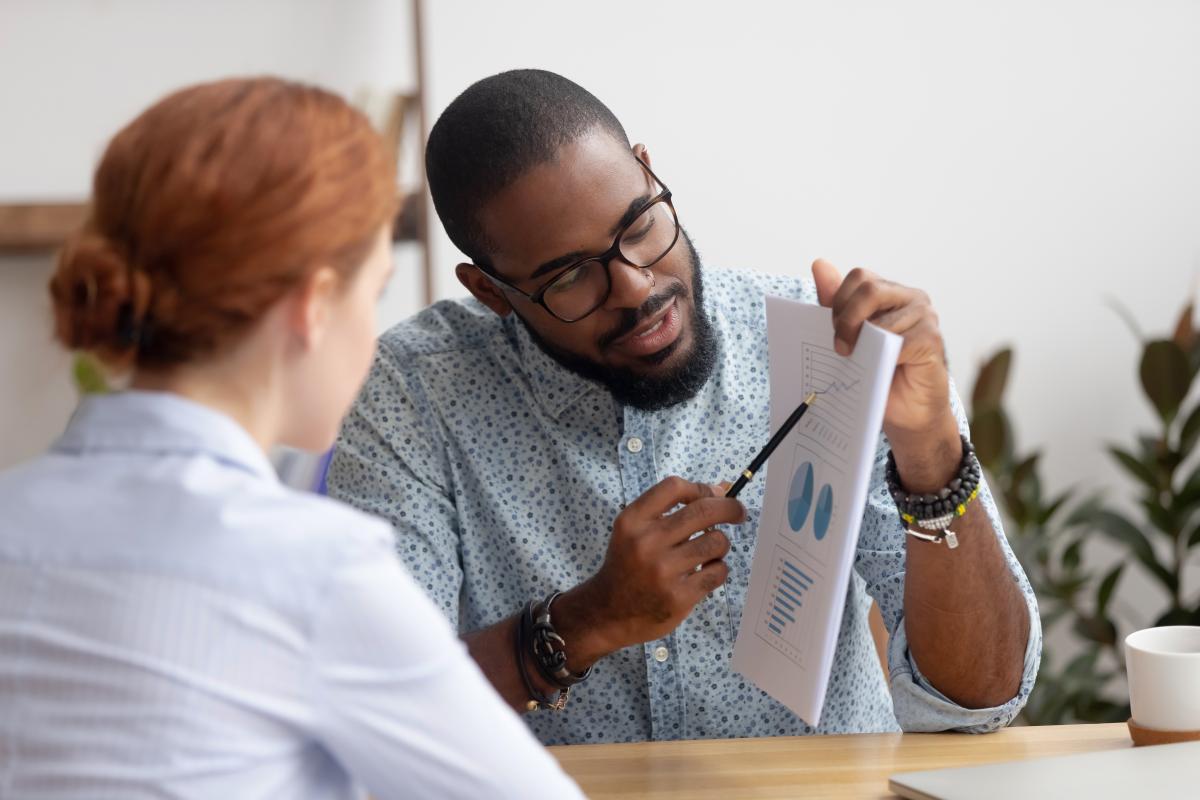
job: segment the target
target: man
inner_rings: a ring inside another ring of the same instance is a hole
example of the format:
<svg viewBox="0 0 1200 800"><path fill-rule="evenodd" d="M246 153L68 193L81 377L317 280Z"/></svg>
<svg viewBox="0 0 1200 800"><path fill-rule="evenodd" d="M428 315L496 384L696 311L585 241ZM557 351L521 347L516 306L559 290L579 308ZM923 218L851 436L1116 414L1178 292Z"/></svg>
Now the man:
<svg viewBox="0 0 1200 800"><path fill-rule="evenodd" d="M856 269L843 279L832 265L818 261L810 281L703 268L644 145L632 145L614 115L586 90L553 73L525 69L493 76L471 86L447 108L431 132L426 157L431 193L448 235L470 260L455 270L474 300L439 303L387 332L365 390L346 423L328 478L331 493L393 522L399 552L417 580L458 624L472 654L499 692L518 710L567 699L555 692L594 669L561 709L528 714L530 726L546 744L896 730L991 730L1011 722L1031 690L1041 649L1034 595L1006 543L986 485L953 526L959 547L908 537L884 478L888 450L894 452L898 497L939 491L970 465L961 410L951 389L936 317L925 295ZM761 475L742 495L745 505L722 497L718 482L735 477L770 436L764 298L768 293L832 306L838 351L850 353L866 319L905 338L893 385L820 729L815 730L728 667L746 594L764 487ZM888 682L879 670L866 617L873 596L890 631ZM535 627L551 592L562 590L543 620L556 638Z"/></svg>

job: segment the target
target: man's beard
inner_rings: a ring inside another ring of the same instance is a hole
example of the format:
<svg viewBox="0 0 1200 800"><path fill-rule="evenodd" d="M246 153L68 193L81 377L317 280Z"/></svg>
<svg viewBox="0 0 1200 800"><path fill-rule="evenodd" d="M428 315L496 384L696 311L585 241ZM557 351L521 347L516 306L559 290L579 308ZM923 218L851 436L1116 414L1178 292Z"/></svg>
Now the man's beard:
<svg viewBox="0 0 1200 800"><path fill-rule="evenodd" d="M699 256L686 232L681 229L680 238L686 249L692 276L692 289L677 284L661 294L652 296L638 309L623 309L621 323L599 340L602 348L636 328L640 323L662 310L671 300L692 298L691 328L693 333L692 348L682 363L660 374L646 374L629 368L604 365L546 342L523 318L519 318L538 347L562 366L583 377L604 385L620 404L648 411L663 409L688 400L695 396L710 378L718 359L719 347L710 322L703 309L703 287ZM681 343L682 335L670 345L657 353L642 359L646 364L658 364L670 357Z"/></svg>

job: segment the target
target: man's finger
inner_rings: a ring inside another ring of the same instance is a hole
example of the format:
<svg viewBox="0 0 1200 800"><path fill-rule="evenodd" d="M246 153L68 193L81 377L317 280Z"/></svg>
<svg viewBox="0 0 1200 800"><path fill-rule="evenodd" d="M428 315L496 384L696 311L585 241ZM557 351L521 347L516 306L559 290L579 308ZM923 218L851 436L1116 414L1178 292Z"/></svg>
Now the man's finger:
<svg viewBox="0 0 1200 800"><path fill-rule="evenodd" d="M714 560L721 559L728 553L731 545L729 538L722 531L709 529L691 539L687 540L673 548L670 554L672 561L678 564L680 574L695 570L697 566Z"/></svg>
<svg viewBox="0 0 1200 800"><path fill-rule="evenodd" d="M886 281L874 280L864 280L840 305L836 300L833 312L833 324L835 332L835 349L844 356L852 352L864 322L878 314L900 308L918 299L916 291Z"/></svg>
<svg viewBox="0 0 1200 800"><path fill-rule="evenodd" d="M718 494L710 484L689 481L677 476L671 476L659 482L629 504L627 510L640 517L649 518L660 517L679 505L687 505L703 498L713 497Z"/></svg>
<svg viewBox="0 0 1200 800"><path fill-rule="evenodd" d="M685 585L694 593L695 602L699 602L703 597L719 588L727 580L729 573L729 568L723 560L714 560L704 564L700 570L686 574L683 580Z"/></svg>
<svg viewBox="0 0 1200 800"><path fill-rule="evenodd" d="M664 521L663 534L667 541L672 544L683 542L696 533L723 524L739 524L746 519L745 507L736 499L721 497L706 497L693 502L666 517Z"/></svg>

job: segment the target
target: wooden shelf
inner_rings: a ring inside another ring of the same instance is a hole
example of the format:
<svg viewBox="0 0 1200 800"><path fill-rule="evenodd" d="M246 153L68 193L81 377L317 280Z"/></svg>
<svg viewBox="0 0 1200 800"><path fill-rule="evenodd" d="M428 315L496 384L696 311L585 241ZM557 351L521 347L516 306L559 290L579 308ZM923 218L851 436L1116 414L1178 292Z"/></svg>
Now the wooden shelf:
<svg viewBox="0 0 1200 800"><path fill-rule="evenodd" d="M58 203L0 204L0 253L23 253L53 250L62 245L66 238L84 223L87 213L87 204L79 202Z"/></svg>
<svg viewBox="0 0 1200 800"><path fill-rule="evenodd" d="M0 204L0 254L53 251L60 247L69 235L77 231L86 219L87 205L83 203L44 203L40 204ZM415 190L405 198L395 222L393 240L397 242L421 242L419 220L421 193Z"/></svg>

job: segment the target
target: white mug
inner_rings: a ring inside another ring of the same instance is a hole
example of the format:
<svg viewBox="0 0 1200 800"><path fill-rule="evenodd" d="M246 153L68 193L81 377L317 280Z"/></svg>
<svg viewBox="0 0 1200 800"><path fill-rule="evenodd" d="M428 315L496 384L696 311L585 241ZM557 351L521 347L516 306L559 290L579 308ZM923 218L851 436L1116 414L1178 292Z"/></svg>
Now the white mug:
<svg viewBox="0 0 1200 800"><path fill-rule="evenodd" d="M1140 630L1128 635L1125 640L1125 652L1133 723L1145 728L1166 731L1200 731L1200 626L1167 626Z"/></svg>

